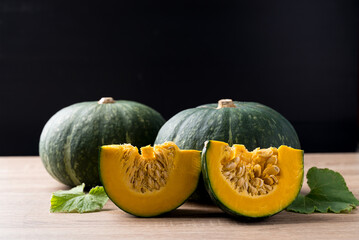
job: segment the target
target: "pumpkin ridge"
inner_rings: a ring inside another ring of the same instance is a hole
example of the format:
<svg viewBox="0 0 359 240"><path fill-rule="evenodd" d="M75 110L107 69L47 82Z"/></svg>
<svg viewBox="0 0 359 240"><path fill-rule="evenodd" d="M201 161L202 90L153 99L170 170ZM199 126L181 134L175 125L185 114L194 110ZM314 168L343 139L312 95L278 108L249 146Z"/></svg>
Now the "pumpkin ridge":
<svg viewBox="0 0 359 240"><path fill-rule="evenodd" d="M88 165L93 165L94 160L96 155L91 156L92 161L90 161L82 167L80 166L82 162L79 163L78 160L79 157L77 153L78 149L82 149L82 144L81 137L78 137L83 135L84 131L88 129L87 123L85 128L83 127L84 121L83 119L89 120L88 116L95 115L90 121L94 123L94 125L99 125L99 119L94 113L96 112L97 106L92 104L89 102L85 102L81 105L87 109L78 112L78 116L71 125L70 135L67 137L70 137L68 161L64 160L66 171L72 182L71 186L72 185L78 185L84 182L85 175L86 175L89 168L94 167ZM76 170L79 166L82 169L87 169L82 172L76 172ZM93 134L92 128L85 132L87 134ZM97 171L94 173L98 177ZM93 185L93 183L90 184Z"/></svg>
<svg viewBox="0 0 359 240"><path fill-rule="evenodd" d="M195 113L192 109L190 109L187 111L188 113L184 119L183 121L178 122L177 126L179 126L175 129L178 130L174 132L178 133L174 136L174 141L180 148L187 149L187 147L184 140L185 140L182 135L183 130L185 130L188 123L191 119ZM187 135L186 137L188 137Z"/></svg>
<svg viewBox="0 0 359 240"><path fill-rule="evenodd" d="M114 110L116 115L119 116L118 119L122 119L121 120L117 122L120 126L121 124L121 129L125 129L125 130L121 132L121 134L125 140L126 144L127 143L131 142L128 136L127 135L127 130L131 125L133 124L128 121L126 111L127 111L126 106L126 102L122 101L116 101L115 105L116 103L117 108ZM110 142L106 142L103 144L110 144ZM123 126L127 126L127 129L125 127Z"/></svg>
<svg viewBox="0 0 359 240"><path fill-rule="evenodd" d="M61 180L60 176L61 172L65 172L67 177L67 184L72 185L76 185L72 179L74 177L69 175L70 174L68 170L69 167L71 167L71 160L70 162L71 154L71 145L70 147L71 142L72 141L68 140L68 135L72 135L73 128L73 124L69 124L65 130L64 128L64 133L62 133L62 141L61 141L64 145L62 149L61 148L62 154L63 152L62 158L57 159L57 162L58 166L62 166L62 170L61 168L60 171L56 171L56 178ZM85 103L78 103L76 107L78 107L72 113L74 117L78 113ZM61 162L65 163L63 165L59 164ZM64 117L68 114L64 114L63 118ZM75 121L75 118L73 118L72 121Z"/></svg>
<svg viewBox="0 0 359 240"><path fill-rule="evenodd" d="M41 151L44 150L45 147L46 149L47 154L43 154L43 156L41 159L43 163L43 164L48 171L51 176L58 181L60 181L57 179L57 175L55 172L56 169L50 164L49 156L48 152L49 152L47 145L47 143L51 141L50 138L51 138L49 134L46 134L50 131L48 130L55 127L52 126L55 125L54 121L49 121L45 126L41 134L40 139L39 150L39 154L41 154ZM56 117L61 116L61 114L59 113L55 113L50 119L50 120L55 118ZM44 146L42 149L41 146Z"/></svg>
<svg viewBox="0 0 359 240"><path fill-rule="evenodd" d="M177 140L182 138L180 136L179 138L180 132L179 130L182 128L182 125L189 117L192 113L192 109L188 109L179 113L181 116L180 120L178 120L173 123L172 123L174 131L168 132L164 132L163 134L163 137L159 138L159 136L162 136L162 135L158 134L157 137L155 141L157 144L166 142L168 138L172 139L172 141L176 143L176 145L180 147L180 148L184 148L184 146L179 146L182 144ZM169 120L170 121L172 118Z"/></svg>

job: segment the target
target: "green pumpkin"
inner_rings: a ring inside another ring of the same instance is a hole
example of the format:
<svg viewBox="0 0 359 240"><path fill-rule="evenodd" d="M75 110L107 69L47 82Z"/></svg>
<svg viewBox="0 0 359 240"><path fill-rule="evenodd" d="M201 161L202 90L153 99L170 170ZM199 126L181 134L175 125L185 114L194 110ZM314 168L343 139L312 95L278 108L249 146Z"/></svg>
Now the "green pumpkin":
<svg viewBox="0 0 359 240"><path fill-rule="evenodd" d="M262 148L277 147L284 145L290 146L300 150L300 143L297 134L295 130L288 120L276 111L264 105L253 102L243 102L233 101L229 99L224 99L215 104L208 104L185 110L180 112L167 121L160 130L155 141L156 144L160 144L166 141L173 141L180 149L189 149L202 150L206 140L214 140L226 142L231 146L234 144L243 144L251 151L258 147ZM208 199L203 183L204 182L200 182L196 193L193 197L194 200L204 201Z"/></svg>
<svg viewBox="0 0 359 240"><path fill-rule="evenodd" d="M74 186L84 183L89 187L101 184L98 171L98 163L99 147L108 144L113 144L130 143L138 147L153 144L158 131L165 121L161 115L151 108L142 104L136 102L123 100L115 101L111 98L103 98L98 102L86 102L78 103L67 107L54 114L46 124L41 134L39 146L39 154L46 169L53 178L69 186Z"/></svg>

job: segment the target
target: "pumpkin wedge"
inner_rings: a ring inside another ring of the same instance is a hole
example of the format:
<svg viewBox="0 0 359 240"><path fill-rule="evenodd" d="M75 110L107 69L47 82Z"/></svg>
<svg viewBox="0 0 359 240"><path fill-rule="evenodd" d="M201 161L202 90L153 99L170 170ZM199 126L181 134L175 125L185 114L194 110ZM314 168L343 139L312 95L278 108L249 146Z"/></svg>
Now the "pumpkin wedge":
<svg viewBox="0 0 359 240"><path fill-rule="evenodd" d="M141 147L141 155L137 148L129 144L117 145L106 145L101 147L99 166L100 177L105 190L108 196L118 207L126 212L136 216L147 217L153 217L174 210L186 201L195 190L198 183L201 170L201 156L200 151L194 150L181 150L172 142L167 142L160 145Z"/></svg>
<svg viewBox="0 0 359 240"><path fill-rule="evenodd" d="M244 145L235 144L231 147L225 142L211 140L206 142L202 155L202 172L206 188L209 194L214 201L222 210L235 216L242 216L252 218L259 218L273 215L284 209L293 202L300 191L303 179L303 151L283 145L278 148L271 147L262 149L256 148L250 153Z"/></svg>

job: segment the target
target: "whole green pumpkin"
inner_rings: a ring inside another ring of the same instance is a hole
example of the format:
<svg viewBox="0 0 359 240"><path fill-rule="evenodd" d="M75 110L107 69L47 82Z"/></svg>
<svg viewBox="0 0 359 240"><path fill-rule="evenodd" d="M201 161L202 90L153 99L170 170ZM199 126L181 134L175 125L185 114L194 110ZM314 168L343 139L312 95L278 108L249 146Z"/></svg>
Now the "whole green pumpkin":
<svg viewBox="0 0 359 240"><path fill-rule="evenodd" d="M53 178L69 186L74 186L84 183L89 187L91 186L100 185L100 181L98 171L98 162L99 146L110 144L130 143L138 147L153 144L158 131L165 121L161 115L151 108L137 102L121 100L115 101L111 98L103 98L98 102L84 102L71 105L59 111L53 116L49 120L44 127L40 137L39 150L40 156L46 169Z"/></svg>
<svg viewBox="0 0 359 240"><path fill-rule="evenodd" d="M182 149L189 149L202 150L204 146L204 142L208 140L216 140L226 142L231 146L233 144L243 144L251 151L258 147L264 148L273 147L278 147L281 145L286 145L300 149L300 143L297 134L295 130L288 120L284 118L281 114L266 106L255 102L243 102L233 101L229 99L221 99L218 104L207 104L181 111L170 119L163 125L158 133L155 143L160 144L166 141L173 141L176 145Z"/></svg>
<svg viewBox="0 0 359 240"><path fill-rule="evenodd" d="M245 102L233 101L230 99L222 99L216 104L207 104L181 111L166 122L159 131L154 144L161 144L166 141L173 141L180 149L189 149L202 150L206 140L216 140L226 142L231 146L234 144L243 144L251 151L258 147L262 148L275 147L285 145L300 149L300 143L297 134L295 130L288 120L276 111L264 105L253 102ZM200 181L192 200L210 202L209 197L205 190L203 181Z"/></svg>

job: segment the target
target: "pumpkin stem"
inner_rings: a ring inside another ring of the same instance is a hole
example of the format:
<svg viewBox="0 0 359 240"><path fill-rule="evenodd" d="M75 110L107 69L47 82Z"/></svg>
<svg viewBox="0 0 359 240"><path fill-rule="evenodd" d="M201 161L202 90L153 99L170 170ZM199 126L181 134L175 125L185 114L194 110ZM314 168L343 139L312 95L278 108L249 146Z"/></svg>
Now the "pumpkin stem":
<svg viewBox="0 0 359 240"><path fill-rule="evenodd" d="M233 102L233 100L231 99L222 99L218 101L218 105L217 109L226 108L235 108L236 106Z"/></svg>
<svg viewBox="0 0 359 240"><path fill-rule="evenodd" d="M102 97L98 102L98 104L104 104L111 103L115 103L114 99L111 97Z"/></svg>

